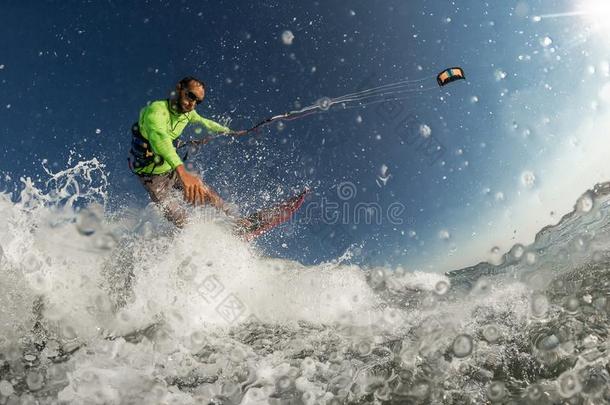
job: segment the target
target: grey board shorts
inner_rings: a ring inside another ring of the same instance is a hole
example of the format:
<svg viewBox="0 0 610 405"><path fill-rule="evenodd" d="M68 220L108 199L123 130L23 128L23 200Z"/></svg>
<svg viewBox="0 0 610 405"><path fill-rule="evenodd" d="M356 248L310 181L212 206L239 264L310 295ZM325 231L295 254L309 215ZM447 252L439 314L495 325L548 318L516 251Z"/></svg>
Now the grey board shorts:
<svg viewBox="0 0 610 405"><path fill-rule="evenodd" d="M182 184L178 177L177 171L173 170L167 173L155 175L137 175L140 182L147 191L152 201L158 203L165 201L169 198L173 197L174 193L174 190L183 190Z"/></svg>
<svg viewBox="0 0 610 405"><path fill-rule="evenodd" d="M185 224L188 217L188 213L183 203L181 198L177 195L176 191L183 190L182 183L179 179L176 171L173 170L167 173L155 175L137 175L140 182L147 191L152 201L158 204L162 210L165 217L176 225L181 227Z"/></svg>

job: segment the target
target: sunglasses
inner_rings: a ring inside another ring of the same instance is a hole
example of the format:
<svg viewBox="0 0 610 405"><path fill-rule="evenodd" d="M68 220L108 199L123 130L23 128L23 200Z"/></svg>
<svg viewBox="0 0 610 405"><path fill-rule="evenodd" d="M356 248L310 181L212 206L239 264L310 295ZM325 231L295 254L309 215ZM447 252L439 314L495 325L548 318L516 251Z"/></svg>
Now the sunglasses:
<svg viewBox="0 0 610 405"><path fill-rule="evenodd" d="M192 91L185 91L185 94L188 99L195 102L198 105L203 102L203 99L199 99Z"/></svg>

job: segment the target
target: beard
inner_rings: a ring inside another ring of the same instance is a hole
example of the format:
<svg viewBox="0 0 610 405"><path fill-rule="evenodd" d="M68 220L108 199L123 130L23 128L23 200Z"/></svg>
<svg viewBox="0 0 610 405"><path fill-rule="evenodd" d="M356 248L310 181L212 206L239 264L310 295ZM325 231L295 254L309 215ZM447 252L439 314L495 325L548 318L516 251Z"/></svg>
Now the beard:
<svg viewBox="0 0 610 405"><path fill-rule="evenodd" d="M176 112L181 113L186 113L192 111L194 108L189 109L188 107L185 107L184 100L182 100L179 96L178 98L174 98L171 102L172 107Z"/></svg>

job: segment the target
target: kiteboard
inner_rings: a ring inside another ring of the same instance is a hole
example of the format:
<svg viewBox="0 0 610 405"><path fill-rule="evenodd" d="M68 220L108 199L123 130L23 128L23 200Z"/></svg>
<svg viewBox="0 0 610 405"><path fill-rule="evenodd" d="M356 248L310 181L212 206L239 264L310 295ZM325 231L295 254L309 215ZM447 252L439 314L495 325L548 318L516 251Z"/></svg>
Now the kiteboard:
<svg viewBox="0 0 610 405"><path fill-rule="evenodd" d="M261 210L246 216L236 222L235 229L235 233L246 240L249 241L263 234L273 228L289 220L302 205L306 196L310 190L306 188L298 194L274 206L267 208Z"/></svg>

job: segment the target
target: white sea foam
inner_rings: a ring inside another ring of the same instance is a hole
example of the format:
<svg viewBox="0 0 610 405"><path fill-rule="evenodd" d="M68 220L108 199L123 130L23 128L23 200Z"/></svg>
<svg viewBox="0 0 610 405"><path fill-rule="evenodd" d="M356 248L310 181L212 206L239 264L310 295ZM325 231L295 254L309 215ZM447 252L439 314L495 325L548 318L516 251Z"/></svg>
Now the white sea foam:
<svg viewBox="0 0 610 405"><path fill-rule="evenodd" d="M607 360L598 326L581 325L586 339L564 334L577 326L571 320L581 312L603 314L607 307L604 288L600 283L566 284L560 277L587 262L588 248L598 252L608 241L582 237L575 243L565 235L578 235L581 219L588 231L607 222L603 200L589 192L590 209L578 211L559 226L563 233L544 232L534 247L521 247L521 254L503 258L501 266L489 266L447 276L387 268L364 269L341 260L314 266L262 256L250 245L233 236L225 224L205 209L198 211L191 224L177 233L162 219L154 205L105 212L106 182L103 166L93 159L58 173L47 172L50 180L41 185L24 178L19 200L14 202L8 194L0 194L0 246L0 351L8 368L0 380L0 400L27 401L35 397L44 404L55 399L68 403L168 403L191 404L215 401L248 404L273 400L330 403L333 399L355 401L402 399L426 403L458 401L465 391L476 402L506 396L518 373L503 381L491 381L495 369L510 373L524 366L534 375L542 364L552 366L556 360L572 356L579 362L563 374L539 376L538 381L549 396L565 395L552 386L570 378L566 373L590 372L597 362ZM603 388L588 388L571 394L601 399ZM587 348L580 354L574 351L575 344ZM608 267L599 267L586 274L596 274Z"/></svg>

